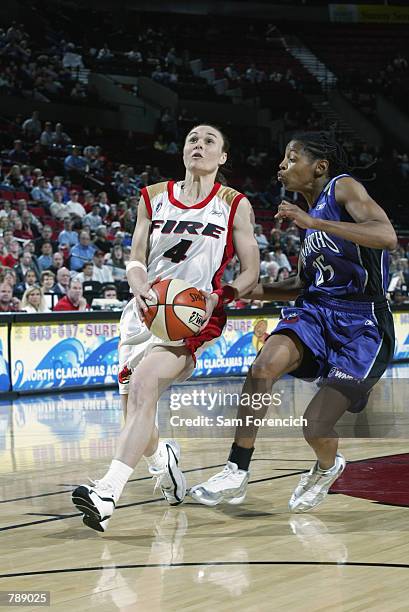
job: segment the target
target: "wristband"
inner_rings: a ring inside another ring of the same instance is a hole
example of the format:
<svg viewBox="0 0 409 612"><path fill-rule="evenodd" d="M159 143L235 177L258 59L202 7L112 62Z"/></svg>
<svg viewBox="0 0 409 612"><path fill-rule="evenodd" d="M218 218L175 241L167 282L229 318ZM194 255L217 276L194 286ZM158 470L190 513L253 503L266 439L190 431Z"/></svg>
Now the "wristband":
<svg viewBox="0 0 409 612"><path fill-rule="evenodd" d="M218 296L218 306L230 303L236 299L236 292L234 288L230 285L226 285L221 288L214 291L211 293Z"/></svg>
<svg viewBox="0 0 409 612"><path fill-rule="evenodd" d="M134 260L126 263L126 275L132 269L136 268L140 268L147 272L147 270L146 265L138 261Z"/></svg>

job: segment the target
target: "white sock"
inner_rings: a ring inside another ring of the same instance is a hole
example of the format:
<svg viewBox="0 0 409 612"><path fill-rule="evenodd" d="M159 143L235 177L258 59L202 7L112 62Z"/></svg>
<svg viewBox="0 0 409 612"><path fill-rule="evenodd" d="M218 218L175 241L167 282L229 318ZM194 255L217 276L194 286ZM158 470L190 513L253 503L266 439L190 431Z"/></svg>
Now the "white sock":
<svg viewBox="0 0 409 612"><path fill-rule="evenodd" d="M158 470L163 469L166 465L166 458L163 453L163 445L159 439L158 445L156 451L152 455L148 456L143 456L149 468L153 468Z"/></svg>
<svg viewBox="0 0 409 612"><path fill-rule="evenodd" d="M325 470L320 467L318 463L318 472L322 474L327 474L334 470L336 463L334 463L334 465L330 468Z"/></svg>
<svg viewBox="0 0 409 612"><path fill-rule="evenodd" d="M105 484L109 484L113 487L115 503L117 502L122 493L123 489L134 470L123 462L113 459L107 473L98 481Z"/></svg>

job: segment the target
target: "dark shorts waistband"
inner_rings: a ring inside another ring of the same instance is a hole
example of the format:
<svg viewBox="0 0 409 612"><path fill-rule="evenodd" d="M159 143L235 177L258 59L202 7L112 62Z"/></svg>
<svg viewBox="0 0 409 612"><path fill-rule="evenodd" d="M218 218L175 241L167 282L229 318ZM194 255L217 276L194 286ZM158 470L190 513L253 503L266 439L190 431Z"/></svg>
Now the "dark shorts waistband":
<svg viewBox="0 0 409 612"><path fill-rule="evenodd" d="M383 311L388 311L389 307L386 298L383 296L375 297L372 301L352 300L351 298L345 299L328 297L320 295L318 296L303 298L304 303L318 304L322 306L339 312L363 314L364 315L368 315Z"/></svg>

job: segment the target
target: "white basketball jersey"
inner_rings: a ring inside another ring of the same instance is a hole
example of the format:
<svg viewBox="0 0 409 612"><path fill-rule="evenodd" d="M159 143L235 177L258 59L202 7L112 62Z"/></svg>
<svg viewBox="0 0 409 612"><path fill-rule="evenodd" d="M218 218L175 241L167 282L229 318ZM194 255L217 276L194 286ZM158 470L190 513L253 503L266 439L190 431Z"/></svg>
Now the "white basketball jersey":
<svg viewBox="0 0 409 612"><path fill-rule="evenodd" d="M148 213L152 221L147 267L149 283L160 277L161 279L176 278L182 279L199 289L209 292L219 287L224 268L234 254L232 235L234 214L240 201L244 196L235 190L216 183L207 198L193 206L187 206L180 201L181 184L170 181L148 186L141 191Z"/></svg>

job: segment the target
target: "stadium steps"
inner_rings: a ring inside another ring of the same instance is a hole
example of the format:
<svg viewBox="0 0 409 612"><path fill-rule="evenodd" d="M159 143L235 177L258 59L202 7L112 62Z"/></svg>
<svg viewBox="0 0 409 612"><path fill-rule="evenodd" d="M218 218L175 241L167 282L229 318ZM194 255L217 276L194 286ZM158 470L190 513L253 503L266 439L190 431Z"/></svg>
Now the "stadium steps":
<svg viewBox="0 0 409 612"><path fill-rule="evenodd" d="M286 36L285 40L287 47L287 51L304 66L309 73L314 76L324 91L328 90L335 87L338 80L336 76L324 63L319 60L317 56L300 41L296 36L292 35L293 36Z"/></svg>
<svg viewBox="0 0 409 612"><path fill-rule="evenodd" d="M346 139L354 141L352 142L362 143L362 140L355 131L331 105L325 95L309 94L305 94L306 99L307 98L314 109L323 119L323 123L329 128L335 128L335 132L342 134Z"/></svg>

